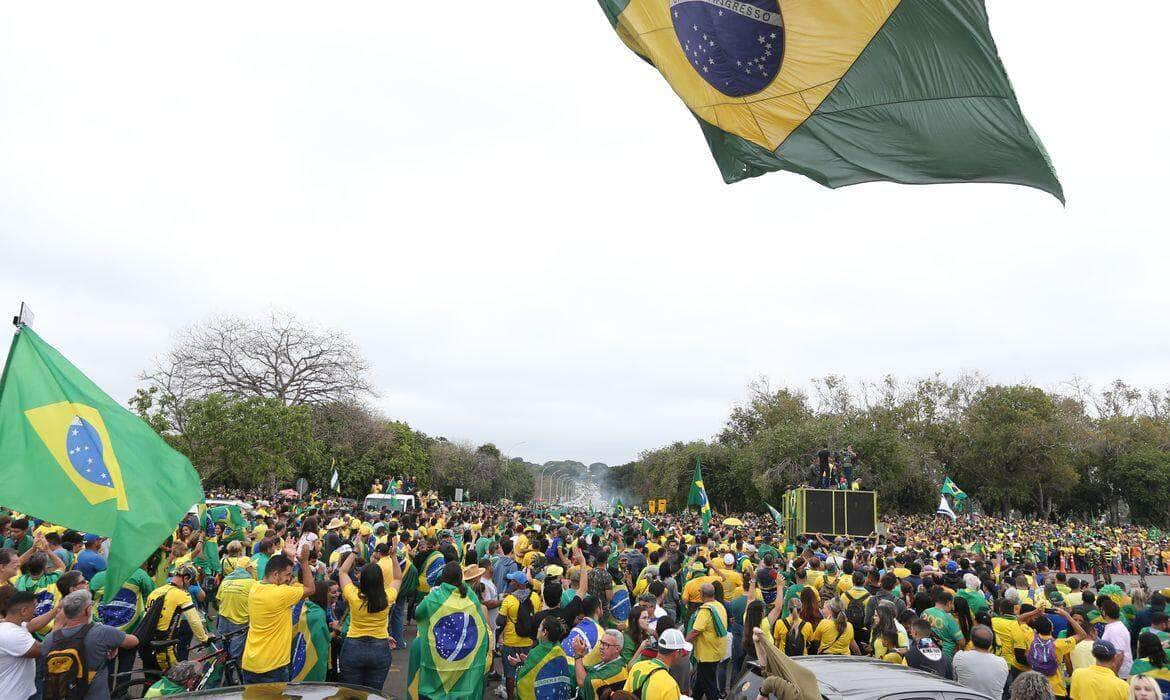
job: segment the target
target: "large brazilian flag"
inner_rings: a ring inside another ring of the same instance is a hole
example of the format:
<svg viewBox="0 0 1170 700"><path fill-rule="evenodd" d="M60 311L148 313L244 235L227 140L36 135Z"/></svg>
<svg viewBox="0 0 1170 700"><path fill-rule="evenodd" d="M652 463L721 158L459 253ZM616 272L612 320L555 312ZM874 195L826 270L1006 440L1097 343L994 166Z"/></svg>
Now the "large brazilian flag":
<svg viewBox="0 0 1170 700"><path fill-rule="evenodd" d="M449 583L440 583L416 605L415 617L418 624L418 634L410 648L408 671L408 693L411 698L481 698L483 691L483 678L487 670L491 643L490 632L478 600L465 586L466 596Z"/></svg>
<svg viewBox="0 0 1170 700"><path fill-rule="evenodd" d="M832 188L880 179L913 184L952 182L1002 182L1036 187L1063 200L1063 191L1044 148L1023 115L992 39L983 0L598 0L622 40L633 51L657 68L696 117L727 183L779 170L794 171Z"/></svg>

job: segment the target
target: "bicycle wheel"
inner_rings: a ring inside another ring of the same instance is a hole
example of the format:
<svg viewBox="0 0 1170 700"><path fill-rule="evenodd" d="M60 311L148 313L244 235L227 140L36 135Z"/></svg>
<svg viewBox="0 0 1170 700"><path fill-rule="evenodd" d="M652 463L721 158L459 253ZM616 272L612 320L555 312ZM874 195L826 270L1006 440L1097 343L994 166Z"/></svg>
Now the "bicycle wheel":
<svg viewBox="0 0 1170 700"><path fill-rule="evenodd" d="M151 686L157 681L160 676L156 674L151 675L151 672L147 672L148 676L144 677L134 678L116 685L111 694L111 700L137 700L144 697Z"/></svg>

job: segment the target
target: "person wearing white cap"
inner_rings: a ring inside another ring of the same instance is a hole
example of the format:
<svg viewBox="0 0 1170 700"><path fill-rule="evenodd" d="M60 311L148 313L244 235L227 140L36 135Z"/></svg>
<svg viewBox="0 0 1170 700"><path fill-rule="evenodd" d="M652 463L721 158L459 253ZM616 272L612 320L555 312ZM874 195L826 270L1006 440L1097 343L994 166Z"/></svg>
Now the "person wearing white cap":
<svg viewBox="0 0 1170 700"><path fill-rule="evenodd" d="M645 700L678 700L681 696L681 690L670 673L671 666L685 659L692 648L692 644L686 640L678 629L670 628L663 632L656 643L657 657L637 662L631 668L623 689Z"/></svg>

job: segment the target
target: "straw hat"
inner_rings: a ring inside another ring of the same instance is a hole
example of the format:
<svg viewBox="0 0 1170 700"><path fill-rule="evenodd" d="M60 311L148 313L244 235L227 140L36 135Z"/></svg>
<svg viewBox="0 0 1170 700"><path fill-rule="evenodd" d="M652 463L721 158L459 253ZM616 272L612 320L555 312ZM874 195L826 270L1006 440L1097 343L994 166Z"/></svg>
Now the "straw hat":
<svg viewBox="0 0 1170 700"><path fill-rule="evenodd" d="M478 565L471 565L464 566L462 570L462 579L465 581L471 582L476 580L484 574L486 570Z"/></svg>
<svg viewBox="0 0 1170 700"><path fill-rule="evenodd" d="M326 525L326 530L332 530L344 527L346 523L339 518L335 517Z"/></svg>

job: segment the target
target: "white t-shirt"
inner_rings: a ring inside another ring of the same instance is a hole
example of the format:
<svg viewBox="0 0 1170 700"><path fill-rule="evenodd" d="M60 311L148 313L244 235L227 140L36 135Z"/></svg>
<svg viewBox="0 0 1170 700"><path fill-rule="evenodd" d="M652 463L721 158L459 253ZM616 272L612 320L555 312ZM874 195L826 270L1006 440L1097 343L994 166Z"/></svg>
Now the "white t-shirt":
<svg viewBox="0 0 1170 700"><path fill-rule="evenodd" d="M29 698L35 691L35 658L22 658L32 647L35 641L33 637L23 625L18 625L5 621L0 621L0 698Z"/></svg>
<svg viewBox="0 0 1170 700"><path fill-rule="evenodd" d="M499 597L498 592L494 583L490 578L485 576L480 579L484 586L483 599L481 602L485 603L497 600ZM498 607L485 610L488 612L488 624L490 629L495 629L499 608Z"/></svg>

